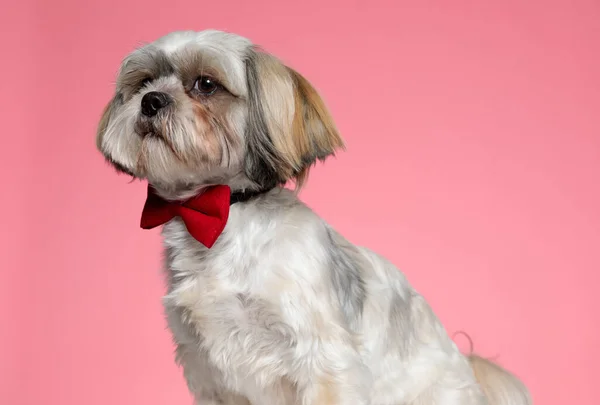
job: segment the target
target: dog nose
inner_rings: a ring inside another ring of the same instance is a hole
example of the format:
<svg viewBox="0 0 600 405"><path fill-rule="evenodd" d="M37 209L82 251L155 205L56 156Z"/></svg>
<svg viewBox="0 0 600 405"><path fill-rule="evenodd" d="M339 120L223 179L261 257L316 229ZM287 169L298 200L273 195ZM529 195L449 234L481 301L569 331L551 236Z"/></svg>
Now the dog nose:
<svg viewBox="0 0 600 405"><path fill-rule="evenodd" d="M153 91L144 95L141 101L141 110L144 115L148 117L154 117L160 109L166 106L170 103L169 97L167 94L160 92Z"/></svg>

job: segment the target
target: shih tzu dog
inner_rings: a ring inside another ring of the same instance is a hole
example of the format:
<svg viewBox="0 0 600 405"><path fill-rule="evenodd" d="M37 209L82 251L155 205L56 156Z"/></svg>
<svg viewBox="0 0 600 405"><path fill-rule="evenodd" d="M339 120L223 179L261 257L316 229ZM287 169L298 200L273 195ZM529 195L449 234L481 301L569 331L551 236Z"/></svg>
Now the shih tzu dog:
<svg viewBox="0 0 600 405"><path fill-rule="evenodd" d="M142 213L141 228L163 226L168 290L163 302L176 346L176 359L198 404L251 405L518 405L531 403L527 389L515 376L483 358L461 354L423 297L412 288L402 273L390 262L370 250L352 245L298 199L295 192L283 187L293 181L298 188L306 179L311 166L344 146L321 97L304 77L238 35L212 30L200 32L173 32L133 52L123 62L118 75L115 94L103 113L97 133L97 148L118 171L149 181L148 196Z"/></svg>

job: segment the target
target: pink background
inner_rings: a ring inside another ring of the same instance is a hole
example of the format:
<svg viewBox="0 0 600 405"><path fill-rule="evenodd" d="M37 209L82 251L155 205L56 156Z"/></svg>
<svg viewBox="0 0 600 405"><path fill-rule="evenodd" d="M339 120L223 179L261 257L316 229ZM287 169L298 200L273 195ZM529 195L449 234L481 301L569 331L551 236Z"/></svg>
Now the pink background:
<svg viewBox="0 0 600 405"><path fill-rule="evenodd" d="M347 141L348 151L316 170L302 198L353 242L369 246L392 259L431 303L450 331L467 330L481 355L494 356L524 379L538 405L597 404L600 354L600 72L600 4L596 1L324 1L269 1L108 0L91 4L74 0L4 2L0 19L3 30L0 162L2 166L0 312L0 403L4 405L191 404L180 370L175 367L160 302L163 291L158 233L137 229L145 185L115 175L94 149L95 125L111 94L118 63L135 45L176 29L220 28L246 35L300 70L322 91Z"/></svg>

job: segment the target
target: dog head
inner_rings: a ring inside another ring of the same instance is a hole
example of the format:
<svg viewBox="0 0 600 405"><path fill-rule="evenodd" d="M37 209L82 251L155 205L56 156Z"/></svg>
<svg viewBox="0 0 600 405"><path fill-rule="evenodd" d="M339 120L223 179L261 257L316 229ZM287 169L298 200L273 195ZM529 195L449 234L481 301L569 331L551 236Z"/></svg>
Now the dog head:
<svg viewBox="0 0 600 405"><path fill-rule="evenodd" d="M135 51L125 58L119 72L114 96L105 109L97 131L97 147L116 169L137 178L146 179L155 186L170 190L213 184L227 184L235 188L265 189L291 181L302 185L312 164L333 154L343 143L322 99L307 80L272 56L259 50L246 39L236 35L213 30L198 32L173 32Z"/></svg>

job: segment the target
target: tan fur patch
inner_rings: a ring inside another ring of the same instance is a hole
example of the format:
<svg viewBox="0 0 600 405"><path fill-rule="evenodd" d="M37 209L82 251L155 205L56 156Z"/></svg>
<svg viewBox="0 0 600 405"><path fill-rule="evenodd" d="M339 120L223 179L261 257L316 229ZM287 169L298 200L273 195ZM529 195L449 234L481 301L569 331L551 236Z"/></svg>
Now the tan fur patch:
<svg viewBox="0 0 600 405"><path fill-rule="evenodd" d="M303 76L291 69L289 69L295 84L294 90L295 102L295 112L293 122L292 131L294 147L298 157L324 158L329 155L335 152L336 149L344 147L344 143L339 134L335 124L324 102L318 93L314 88Z"/></svg>
<svg viewBox="0 0 600 405"><path fill-rule="evenodd" d="M224 136L224 134L219 134L211 124L211 117L205 106L198 102L193 102L193 109L195 118L196 132L199 137L199 149L202 150L202 155L208 159L208 163L215 165L219 163L223 152L222 149L222 144L218 136Z"/></svg>
<svg viewBox="0 0 600 405"><path fill-rule="evenodd" d="M295 156L295 164L301 168L296 175L297 186L301 187L307 177L311 165L318 160L322 160L329 156L334 154L337 149L344 149L343 141L330 114L321 97L312 85L301 75L292 69L288 69L294 81L294 96L295 106L291 137L290 141L294 144Z"/></svg>
<svg viewBox="0 0 600 405"><path fill-rule="evenodd" d="M319 384L319 391L315 403L317 405L334 405L338 404L338 395L335 388L335 384L331 378L327 377L322 380Z"/></svg>

